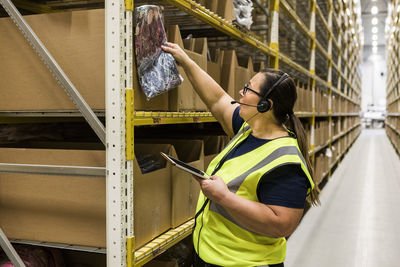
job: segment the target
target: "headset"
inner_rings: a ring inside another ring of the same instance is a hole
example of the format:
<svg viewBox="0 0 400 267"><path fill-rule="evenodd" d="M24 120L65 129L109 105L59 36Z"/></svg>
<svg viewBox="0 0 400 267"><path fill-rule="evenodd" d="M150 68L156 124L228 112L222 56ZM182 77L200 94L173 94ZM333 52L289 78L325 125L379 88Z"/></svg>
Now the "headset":
<svg viewBox="0 0 400 267"><path fill-rule="evenodd" d="M271 108L271 104L267 99L267 98L271 92L285 80L290 77L289 76L287 73L284 73L278 80L278 81L273 84L266 92L263 97L262 97L257 105L252 105L244 103L242 103L238 101L231 101L231 104L233 104L237 103L243 105L254 107L256 107L258 112L260 113L264 113L270 110Z"/></svg>

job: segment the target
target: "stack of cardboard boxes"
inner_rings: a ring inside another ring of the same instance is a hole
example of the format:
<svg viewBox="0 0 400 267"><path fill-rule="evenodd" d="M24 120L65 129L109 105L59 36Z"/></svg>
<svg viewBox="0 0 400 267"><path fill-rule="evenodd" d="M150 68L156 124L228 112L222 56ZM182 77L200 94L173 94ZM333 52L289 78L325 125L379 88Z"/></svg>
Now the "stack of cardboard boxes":
<svg viewBox="0 0 400 267"><path fill-rule="evenodd" d="M9 238L32 240L99 247L105 247L106 243L106 187L104 177L94 178L31 174L0 174L0 225ZM135 145L135 154L137 158L144 154L151 155L153 159L162 163L162 168L143 174L136 159L134 161L134 214L135 246L139 247L171 228L176 227L194 216L199 190L198 184L189 174L171 166L161 157L160 152L164 152L180 159L200 169L205 169L208 164L223 147L226 142L226 138L221 136L210 136L202 140L143 140ZM36 164L45 164L65 166L80 166L105 167L105 151L93 150L5 148L0 148L0 162L5 163Z"/></svg>

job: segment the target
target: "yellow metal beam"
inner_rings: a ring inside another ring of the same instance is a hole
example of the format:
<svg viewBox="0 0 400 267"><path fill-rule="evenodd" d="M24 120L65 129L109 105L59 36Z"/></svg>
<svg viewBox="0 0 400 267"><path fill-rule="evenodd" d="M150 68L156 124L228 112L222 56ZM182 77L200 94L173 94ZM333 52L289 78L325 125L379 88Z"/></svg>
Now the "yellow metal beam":
<svg viewBox="0 0 400 267"><path fill-rule="evenodd" d="M126 127L126 159L129 160L133 160L134 158L134 93L133 89L126 89L125 93L126 109L126 121L125 119Z"/></svg>
<svg viewBox="0 0 400 267"><path fill-rule="evenodd" d="M270 31L270 35L269 46L276 51L277 51L276 55L270 57L270 66L276 69L280 68L279 67L279 6L280 0L271 0L270 3L270 12L271 16Z"/></svg>
<svg viewBox="0 0 400 267"><path fill-rule="evenodd" d="M192 233L192 229L194 225L194 219L191 220L174 229L172 229L163 234L141 248L135 251L134 256L135 260L133 266L141 266L148 262L166 250L179 242L188 236Z"/></svg>
<svg viewBox="0 0 400 267"><path fill-rule="evenodd" d="M215 122L217 121L210 112L153 112L139 111L135 111L134 116L134 126L147 125L153 125L170 124L193 123Z"/></svg>
<svg viewBox="0 0 400 267"><path fill-rule="evenodd" d="M256 48L269 55L273 56L277 56L277 51L271 48L264 43L260 41L262 39L252 34L243 32L238 29L226 20L211 12L207 9L196 2L191 0L164 0L167 2L183 10L204 22L210 25L216 29L224 33Z"/></svg>

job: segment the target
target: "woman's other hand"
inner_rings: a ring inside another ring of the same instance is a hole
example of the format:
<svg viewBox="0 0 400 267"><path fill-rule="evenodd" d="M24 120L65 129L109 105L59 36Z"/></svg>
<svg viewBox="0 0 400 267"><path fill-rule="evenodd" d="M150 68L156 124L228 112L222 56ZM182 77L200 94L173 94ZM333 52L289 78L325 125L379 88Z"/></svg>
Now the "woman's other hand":
<svg viewBox="0 0 400 267"><path fill-rule="evenodd" d="M166 52L170 53L174 58L178 64L183 66L188 65L186 64L192 60L189 57L180 46L174 43L166 42L166 44L161 46L162 49Z"/></svg>
<svg viewBox="0 0 400 267"><path fill-rule="evenodd" d="M204 195L212 201L221 204L229 195L231 193L222 178L216 175L212 176L208 179L204 179L198 178L194 176L199 183L202 191Z"/></svg>

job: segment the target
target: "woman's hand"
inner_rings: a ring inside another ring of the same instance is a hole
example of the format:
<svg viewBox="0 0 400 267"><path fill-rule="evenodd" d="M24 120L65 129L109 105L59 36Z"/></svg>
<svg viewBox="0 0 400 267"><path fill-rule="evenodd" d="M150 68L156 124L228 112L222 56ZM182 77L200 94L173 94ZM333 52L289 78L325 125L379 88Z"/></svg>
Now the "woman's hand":
<svg viewBox="0 0 400 267"><path fill-rule="evenodd" d="M171 53L172 57L173 56L177 63L183 66L188 65L186 64L192 60L189 57L180 46L174 43L166 42L166 45L162 45L161 48L166 52Z"/></svg>
<svg viewBox="0 0 400 267"><path fill-rule="evenodd" d="M204 179L198 178L195 176L193 176L199 183L202 191L204 195L212 201L221 204L224 200L225 202L227 198L231 193L222 178L218 176L212 176L208 179Z"/></svg>

